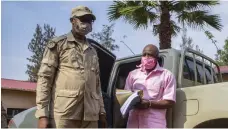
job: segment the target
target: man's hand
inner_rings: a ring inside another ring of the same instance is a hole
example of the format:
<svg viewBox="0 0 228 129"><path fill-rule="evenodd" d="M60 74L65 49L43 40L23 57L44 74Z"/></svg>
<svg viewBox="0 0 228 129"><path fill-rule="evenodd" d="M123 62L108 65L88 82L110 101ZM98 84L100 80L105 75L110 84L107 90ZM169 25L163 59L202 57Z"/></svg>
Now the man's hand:
<svg viewBox="0 0 228 129"><path fill-rule="evenodd" d="M38 128L47 128L48 124L48 118L46 117L41 117L40 119L39 117L38 124Z"/></svg>
<svg viewBox="0 0 228 129"><path fill-rule="evenodd" d="M100 114L99 119L101 123L101 128L107 128L106 114Z"/></svg>
<svg viewBox="0 0 228 129"><path fill-rule="evenodd" d="M141 100L141 102L139 102L136 106L136 108L141 109L148 109L149 107L149 101L147 100Z"/></svg>

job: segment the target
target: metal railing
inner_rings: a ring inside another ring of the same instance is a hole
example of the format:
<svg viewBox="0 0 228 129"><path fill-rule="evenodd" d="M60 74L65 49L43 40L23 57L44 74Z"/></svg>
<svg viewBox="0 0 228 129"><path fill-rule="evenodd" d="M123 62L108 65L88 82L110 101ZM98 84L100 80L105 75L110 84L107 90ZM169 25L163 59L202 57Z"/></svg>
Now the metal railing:
<svg viewBox="0 0 228 129"><path fill-rule="evenodd" d="M209 61L210 63L210 70L212 83L215 83L214 77L215 75L217 79L217 77L215 73L213 68L213 64L217 67L218 71L219 79L220 82L222 82L222 76L220 72L219 66L218 65L214 60L203 54L190 48L187 48L185 49L181 52L181 56L180 63L179 72L180 74L178 76L178 85L181 86L182 86L183 71L184 63L185 59L187 54L185 53L191 53L192 55L193 60L194 64L194 85L198 84L197 83L197 62L202 62L203 66L203 80L204 84L207 84L206 79L205 64L205 60ZM202 57L202 61L198 60L197 58L196 60L196 55L200 57L201 59Z"/></svg>

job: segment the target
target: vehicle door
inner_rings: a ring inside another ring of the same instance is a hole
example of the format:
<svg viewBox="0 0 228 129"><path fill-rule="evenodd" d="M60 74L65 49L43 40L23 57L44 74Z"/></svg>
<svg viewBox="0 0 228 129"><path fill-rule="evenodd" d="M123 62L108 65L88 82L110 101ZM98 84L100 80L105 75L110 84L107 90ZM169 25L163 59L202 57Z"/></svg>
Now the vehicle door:
<svg viewBox="0 0 228 129"><path fill-rule="evenodd" d="M106 112L107 116L108 128L112 127L111 120L112 122L112 107L111 98L110 94L108 94L107 90L109 82L109 78L112 70L112 68L115 62L116 58L116 56L108 50L98 43L96 41L89 39L89 41L91 44L96 50L98 55L99 61L100 73L100 77L102 90L102 94L104 102ZM100 126L100 121L99 123L99 128Z"/></svg>

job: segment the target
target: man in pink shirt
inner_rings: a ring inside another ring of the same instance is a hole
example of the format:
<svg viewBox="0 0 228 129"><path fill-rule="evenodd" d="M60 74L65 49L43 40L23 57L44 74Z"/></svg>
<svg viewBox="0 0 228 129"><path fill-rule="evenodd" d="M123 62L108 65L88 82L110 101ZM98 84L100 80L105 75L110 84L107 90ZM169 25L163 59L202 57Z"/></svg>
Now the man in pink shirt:
<svg viewBox="0 0 228 129"><path fill-rule="evenodd" d="M135 108L131 110L129 114L127 128L166 128L166 110L171 107L176 101L176 81L174 75L168 70L161 67L158 62L159 55L159 51L157 47L151 44L150 44L145 47L143 51L143 55L141 60L141 64L138 69L136 69L130 72L127 78L125 88L127 90L135 91L136 90L143 90L143 98L139 104L137 104Z"/></svg>

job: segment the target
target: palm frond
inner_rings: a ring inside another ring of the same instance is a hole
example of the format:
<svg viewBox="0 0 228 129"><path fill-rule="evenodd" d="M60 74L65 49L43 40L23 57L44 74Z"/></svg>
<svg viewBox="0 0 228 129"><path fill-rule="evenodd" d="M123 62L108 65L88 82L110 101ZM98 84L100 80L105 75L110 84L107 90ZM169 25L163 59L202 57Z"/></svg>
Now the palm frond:
<svg viewBox="0 0 228 129"><path fill-rule="evenodd" d="M201 10L207 7L209 8L219 4L219 2L217 1L173 1L172 4L173 5L171 9L173 11L177 12L181 12L185 10L186 12L186 10L188 11L192 11Z"/></svg>
<svg viewBox="0 0 228 129"><path fill-rule="evenodd" d="M107 15L108 13L108 19L111 21L119 19L121 16L120 10L125 9L123 8L127 7L127 4L123 3L125 2L119 1L114 1L112 5L110 5L107 11L108 11Z"/></svg>
<svg viewBox="0 0 228 129"><path fill-rule="evenodd" d="M177 36L177 33L179 33L181 29L182 28L178 26L175 22L171 20L170 25L171 23L171 27L172 31L171 29L172 35L173 36L175 36L173 37Z"/></svg>
<svg viewBox="0 0 228 129"><path fill-rule="evenodd" d="M197 10L207 7L209 8L219 4L219 2L217 1L189 1L185 2L187 3L186 9L189 10Z"/></svg>
<svg viewBox="0 0 228 129"><path fill-rule="evenodd" d="M178 17L177 16L179 22L183 24L187 24L190 27L194 29L204 29L205 26L208 25L220 31L221 31L222 27L221 23L221 19L220 19L219 15L211 15L207 12L209 11L191 11L193 12L181 11L183 12L179 14Z"/></svg>
<svg viewBox="0 0 228 129"><path fill-rule="evenodd" d="M109 20L111 21L116 20L120 18L123 18L125 22L126 22L133 25L134 29L144 28L144 29L148 27L148 22L153 23L158 17L159 16L155 13L150 11L149 9L153 8L154 4L149 1L148 2L142 1L144 2L136 1L128 1L124 2L118 1L116 2L114 2L113 5L110 6L108 12Z"/></svg>

